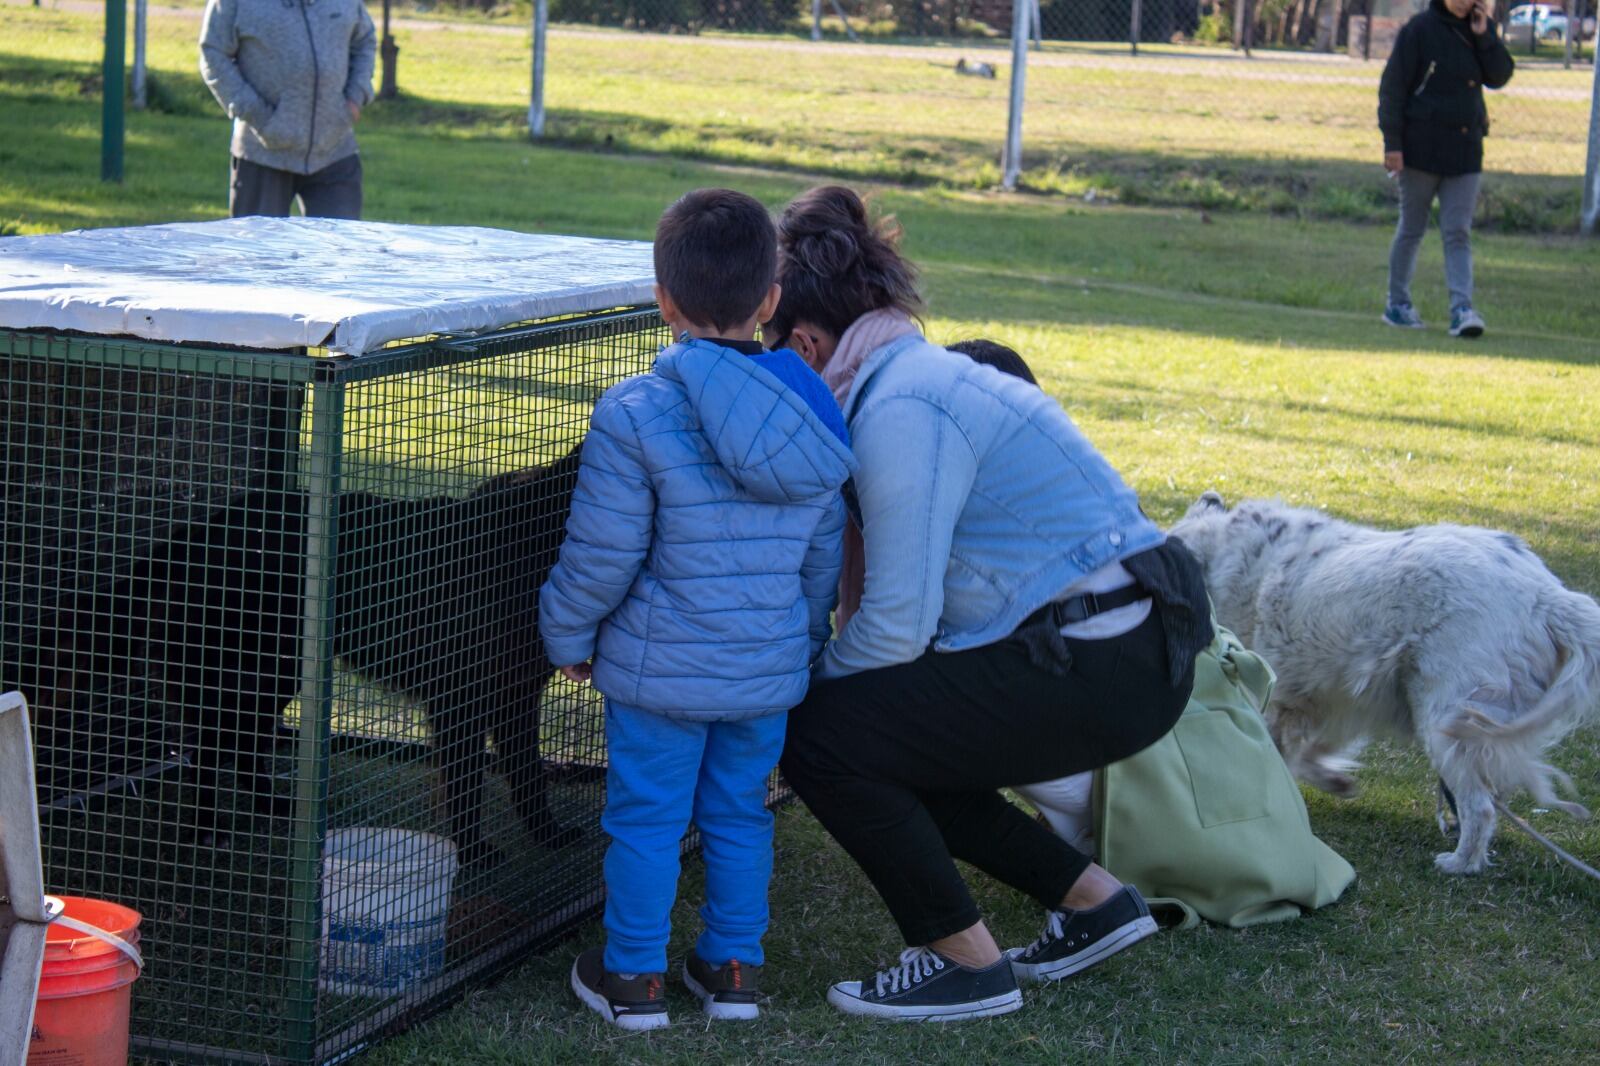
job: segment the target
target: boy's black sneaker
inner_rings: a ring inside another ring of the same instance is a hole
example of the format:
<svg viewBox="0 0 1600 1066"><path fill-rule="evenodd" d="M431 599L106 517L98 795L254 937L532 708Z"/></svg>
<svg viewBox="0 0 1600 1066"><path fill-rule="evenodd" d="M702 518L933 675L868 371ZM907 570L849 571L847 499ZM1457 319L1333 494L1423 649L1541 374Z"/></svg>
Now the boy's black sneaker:
<svg viewBox="0 0 1600 1066"><path fill-rule="evenodd" d="M692 950L684 964L683 977L685 985L700 1001L707 1016L715 1020L752 1020L759 1017L759 1004L764 995L759 989L763 967L743 964L735 959L717 968L703 960Z"/></svg>
<svg viewBox="0 0 1600 1066"><path fill-rule="evenodd" d="M1018 981L1054 981L1089 968L1156 932L1158 927L1141 895L1132 885L1126 885L1115 895L1100 906L1086 910L1051 910L1041 937L1025 948L1011 949L1008 953Z"/></svg>
<svg viewBox="0 0 1600 1066"><path fill-rule="evenodd" d="M914 947L900 954L899 964L863 981L847 981L834 984L827 994L828 1003L846 1013L900 1021L946 1022L1004 1014L1022 1007L1022 996L1007 958L981 970L968 969L926 947Z"/></svg>
<svg viewBox="0 0 1600 1066"><path fill-rule="evenodd" d="M571 987L581 1001L615 1026L627 1030L645 1030L666 1027L669 1023L664 993L664 975L660 973L645 973L633 975L620 975L605 971L602 948L595 948L581 953L575 961L571 974Z"/></svg>

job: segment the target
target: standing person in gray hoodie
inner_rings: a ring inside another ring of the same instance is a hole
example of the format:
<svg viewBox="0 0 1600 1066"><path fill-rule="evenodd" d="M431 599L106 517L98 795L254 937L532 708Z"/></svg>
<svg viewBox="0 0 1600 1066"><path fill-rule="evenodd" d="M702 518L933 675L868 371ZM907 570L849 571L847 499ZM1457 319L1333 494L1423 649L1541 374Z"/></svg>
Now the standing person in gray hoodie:
<svg viewBox="0 0 1600 1066"><path fill-rule="evenodd" d="M202 19L200 69L205 82L233 122L230 206L232 216L258 215L287 216L297 195L307 216L360 218L362 203L362 168L352 127L374 95L371 86L376 46L375 27L361 0L209 0Z"/></svg>

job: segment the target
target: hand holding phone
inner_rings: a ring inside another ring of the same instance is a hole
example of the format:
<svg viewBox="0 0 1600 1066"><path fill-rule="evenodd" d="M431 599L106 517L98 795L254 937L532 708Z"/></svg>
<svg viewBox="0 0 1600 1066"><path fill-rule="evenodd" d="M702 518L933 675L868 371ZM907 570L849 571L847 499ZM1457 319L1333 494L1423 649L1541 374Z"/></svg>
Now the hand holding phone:
<svg viewBox="0 0 1600 1066"><path fill-rule="evenodd" d="M1475 0L1470 16L1470 25L1472 32L1476 35L1483 35L1489 28L1491 13L1488 0Z"/></svg>

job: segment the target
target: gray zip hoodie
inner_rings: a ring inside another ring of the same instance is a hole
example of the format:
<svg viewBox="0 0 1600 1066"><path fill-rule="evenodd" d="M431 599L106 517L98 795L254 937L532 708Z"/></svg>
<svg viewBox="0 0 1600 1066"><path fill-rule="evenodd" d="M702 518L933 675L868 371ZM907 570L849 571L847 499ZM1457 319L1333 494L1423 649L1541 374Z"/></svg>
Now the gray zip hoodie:
<svg viewBox="0 0 1600 1066"><path fill-rule="evenodd" d="M376 47L375 27L361 0L209 0L202 20L200 69L205 82L233 122L232 155L264 166L306 175L358 151L347 102L365 107L373 97L371 85Z"/></svg>

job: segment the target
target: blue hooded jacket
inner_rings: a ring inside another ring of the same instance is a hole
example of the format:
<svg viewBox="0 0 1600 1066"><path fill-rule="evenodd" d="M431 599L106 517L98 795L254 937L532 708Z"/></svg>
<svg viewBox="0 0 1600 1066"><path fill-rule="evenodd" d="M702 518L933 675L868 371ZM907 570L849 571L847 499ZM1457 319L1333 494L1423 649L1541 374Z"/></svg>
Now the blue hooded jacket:
<svg viewBox="0 0 1600 1066"><path fill-rule="evenodd" d="M560 558L540 594L540 629L550 661L559 667L594 659L593 683L604 695L630 706L686 720L730 720L783 712L805 697L811 664L830 634L829 616L835 603L845 514L840 489L856 467L836 407L818 378L790 351L751 357L714 343L696 340L669 346L657 358L653 371L611 388L594 408Z"/></svg>

